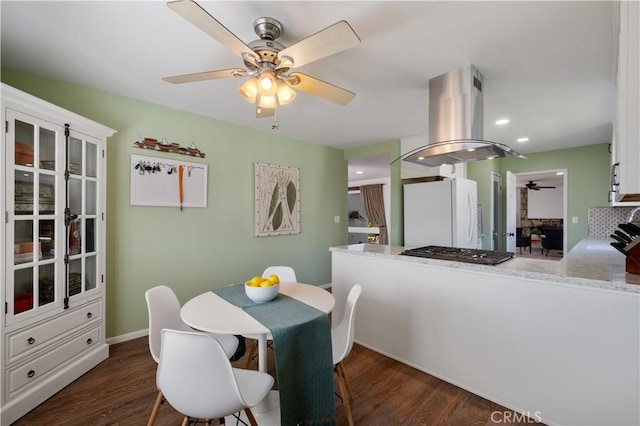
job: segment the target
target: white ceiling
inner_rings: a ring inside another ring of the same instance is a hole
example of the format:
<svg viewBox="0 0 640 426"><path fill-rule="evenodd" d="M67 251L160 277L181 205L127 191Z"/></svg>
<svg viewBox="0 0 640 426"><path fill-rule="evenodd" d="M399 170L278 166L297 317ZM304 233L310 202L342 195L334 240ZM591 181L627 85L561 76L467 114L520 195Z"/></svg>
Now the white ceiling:
<svg viewBox="0 0 640 426"><path fill-rule="evenodd" d="M484 74L485 138L509 145L523 153L609 142L615 107L614 62L615 55L614 2L585 1L513 2L359 1L233 1L225 2L201 1L203 7L246 43L257 38L251 23L262 15L276 18L284 25L284 34L278 41L288 46L342 19L347 20L362 40L359 46L299 68L300 71L357 93L355 100L343 107L301 92L291 105L278 108L279 134L338 148L350 148L427 132L428 79L472 63ZM243 81L237 78L175 85L161 81L164 76L243 66L240 59L159 1L91 1L2 1L1 5L1 66L12 68L200 114L270 132L272 118L255 119L254 108L234 92ZM509 125L497 128L493 122L499 117L510 117ZM523 135L531 138L526 144L514 141Z"/></svg>

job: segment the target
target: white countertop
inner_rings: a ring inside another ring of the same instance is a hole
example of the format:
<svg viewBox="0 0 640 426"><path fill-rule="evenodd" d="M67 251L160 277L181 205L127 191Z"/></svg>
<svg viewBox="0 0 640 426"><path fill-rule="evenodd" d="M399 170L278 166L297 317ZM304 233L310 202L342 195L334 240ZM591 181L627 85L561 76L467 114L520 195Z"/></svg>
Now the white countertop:
<svg viewBox="0 0 640 426"><path fill-rule="evenodd" d="M560 260L550 260L530 259L517 256L510 260L494 266L399 255L405 247L370 244L362 244L334 247L329 248L334 252L342 252L359 255L373 256L409 262L423 263L436 266L522 277L560 283L579 285L635 293L640 293L640 275L625 273L625 257L609 245L611 239L603 237L599 238L593 237L583 239L568 253Z"/></svg>

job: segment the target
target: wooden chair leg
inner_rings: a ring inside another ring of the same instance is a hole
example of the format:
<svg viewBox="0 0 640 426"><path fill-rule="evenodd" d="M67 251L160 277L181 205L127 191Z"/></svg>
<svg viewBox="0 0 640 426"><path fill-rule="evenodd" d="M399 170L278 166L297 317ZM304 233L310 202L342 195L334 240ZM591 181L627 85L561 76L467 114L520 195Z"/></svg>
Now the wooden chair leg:
<svg viewBox="0 0 640 426"><path fill-rule="evenodd" d="M257 340L253 340L253 341L249 343L250 347L245 367L246 368L248 369L251 365L252 360L255 355L257 348L258 343Z"/></svg>
<svg viewBox="0 0 640 426"><path fill-rule="evenodd" d="M258 425L254 416L250 408L246 407L244 410L247 417L251 426L258 426Z"/></svg>
<svg viewBox="0 0 640 426"><path fill-rule="evenodd" d="M187 416L185 416L181 425L182 426L188 426L189 417Z"/></svg>
<svg viewBox="0 0 640 426"><path fill-rule="evenodd" d="M147 425L148 426L153 426L154 423L158 413L159 409L164 397L161 391L159 391L149 419Z"/></svg>
<svg viewBox="0 0 640 426"><path fill-rule="evenodd" d="M340 369L338 366L335 370L337 374L338 378L338 384L340 389L340 393L342 398L348 423L349 426L354 426L349 398L347 395L346 384L345 386L344 376L340 373Z"/></svg>
<svg viewBox="0 0 640 426"><path fill-rule="evenodd" d="M353 396L352 387L351 389L350 383L346 374L343 363L341 362L339 363L338 363L337 367L339 371L346 388L350 401L352 401L354 397Z"/></svg>

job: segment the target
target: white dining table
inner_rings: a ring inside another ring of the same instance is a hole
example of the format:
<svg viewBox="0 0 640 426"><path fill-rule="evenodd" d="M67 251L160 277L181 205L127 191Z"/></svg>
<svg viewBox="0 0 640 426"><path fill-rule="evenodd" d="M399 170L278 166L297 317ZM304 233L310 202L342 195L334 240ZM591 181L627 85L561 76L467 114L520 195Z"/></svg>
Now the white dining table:
<svg viewBox="0 0 640 426"><path fill-rule="evenodd" d="M244 335L258 335L259 371L267 372L267 359L266 354L268 329L241 308L232 304L210 290L187 301L181 309L182 320L192 328L207 332L223 334ZM302 283L281 283L279 292L328 314L334 309L335 299L331 293L320 287Z"/></svg>

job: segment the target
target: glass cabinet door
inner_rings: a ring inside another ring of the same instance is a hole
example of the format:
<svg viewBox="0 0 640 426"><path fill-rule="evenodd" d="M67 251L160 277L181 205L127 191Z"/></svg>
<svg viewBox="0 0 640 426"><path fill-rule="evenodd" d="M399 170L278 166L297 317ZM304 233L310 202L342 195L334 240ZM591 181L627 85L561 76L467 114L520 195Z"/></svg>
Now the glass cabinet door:
<svg viewBox="0 0 640 426"><path fill-rule="evenodd" d="M68 194L68 203L72 220L69 224L67 231L69 258L68 276L70 297L89 294L100 289L101 279L99 264L103 254L99 252L98 247L99 240L98 225L102 220L101 214L102 208L101 202L103 196L99 182L102 151L97 140L92 139L84 135L72 133L69 144L68 167L69 171Z"/></svg>
<svg viewBox="0 0 640 426"><path fill-rule="evenodd" d="M4 171L7 184L6 205L9 214L5 224L7 266L5 274L6 325L22 321L61 307L78 305L83 299L102 292L104 261L102 234L104 203L103 185L100 180L104 172L104 158L102 141L71 130L67 142L65 128L7 108L8 130L5 134L7 159Z"/></svg>
<svg viewBox="0 0 640 426"><path fill-rule="evenodd" d="M5 134L7 154L6 180L8 184L6 194L9 217L5 226L7 238L5 249L7 254L6 282L7 318L8 324L26 317L34 316L48 310L57 308L63 304L64 273L61 262L64 242L57 238L64 226L62 213L63 166L60 161L63 156L60 143L64 141L64 128L8 109L8 130Z"/></svg>

